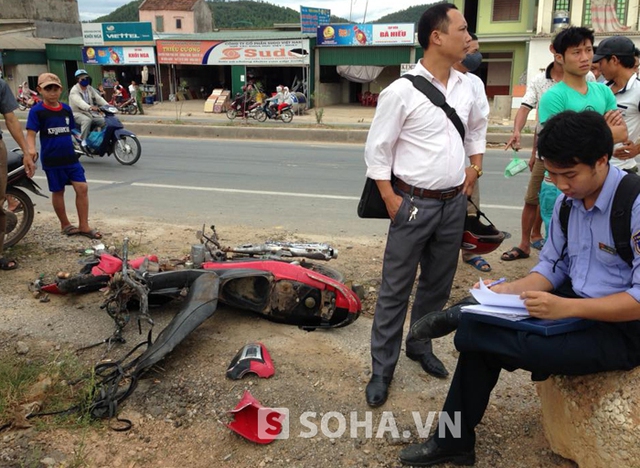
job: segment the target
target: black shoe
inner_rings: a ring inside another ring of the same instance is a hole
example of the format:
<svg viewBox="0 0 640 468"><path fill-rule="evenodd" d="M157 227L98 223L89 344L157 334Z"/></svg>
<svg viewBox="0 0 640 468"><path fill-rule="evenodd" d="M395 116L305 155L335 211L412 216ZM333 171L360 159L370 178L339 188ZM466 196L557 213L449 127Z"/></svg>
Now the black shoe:
<svg viewBox="0 0 640 468"><path fill-rule="evenodd" d="M442 337L451 333L457 329L460 321L461 310L459 306L455 306L443 311L433 312L429 313L425 316L415 322L411 329L411 334L414 339L418 340L433 339Z"/></svg>
<svg viewBox="0 0 640 468"><path fill-rule="evenodd" d="M470 466L475 464L475 451L472 449L468 451L456 450L450 450L441 449L436 443L433 436L424 443L420 444L411 445L401 450L399 457L402 464L416 466L431 466L449 462L456 465Z"/></svg>
<svg viewBox="0 0 640 468"><path fill-rule="evenodd" d="M367 404L372 407L378 407L384 404L388 397L388 389L391 382L391 378L389 378L374 374L367 385L365 391Z"/></svg>
<svg viewBox="0 0 640 468"><path fill-rule="evenodd" d="M449 374L444 365L432 352L426 352L428 353L420 354L406 353L406 356L410 359L419 362L424 371L433 376L439 378L446 378Z"/></svg>

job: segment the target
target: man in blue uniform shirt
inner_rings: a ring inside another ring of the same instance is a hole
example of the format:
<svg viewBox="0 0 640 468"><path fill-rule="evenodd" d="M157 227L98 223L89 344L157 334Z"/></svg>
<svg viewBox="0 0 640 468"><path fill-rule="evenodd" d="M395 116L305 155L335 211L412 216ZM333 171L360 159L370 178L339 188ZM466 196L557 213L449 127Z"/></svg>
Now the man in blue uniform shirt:
<svg viewBox="0 0 640 468"><path fill-rule="evenodd" d="M538 265L525 278L491 287L495 293L520 294L530 315L541 319L582 318L596 321L589 328L551 336L545 336L465 319L452 309L428 316L411 329L417 339L440 336L458 326L454 344L461 353L443 410L453 422L459 412L461 433L454 436L445 426L423 444L412 445L401 451L400 458L404 464L427 466L448 462L469 466L475 462L475 427L481 420L502 369L510 371L520 368L532 372L532 380L544 380L550 375L582 375L613 370L628 370L640 365L640 196L633 204L629 237L634 257L631 267L617 254L610 225L612 203L617 187L626 173L608 163L614 148L612 134L603 116L593 111L578 112L565 111L549 119L539 137L539 152L554 183L566 196L571 206L566 237L560 225L559 212L563 197L556 202L547 243L543 247Z"/></svg>

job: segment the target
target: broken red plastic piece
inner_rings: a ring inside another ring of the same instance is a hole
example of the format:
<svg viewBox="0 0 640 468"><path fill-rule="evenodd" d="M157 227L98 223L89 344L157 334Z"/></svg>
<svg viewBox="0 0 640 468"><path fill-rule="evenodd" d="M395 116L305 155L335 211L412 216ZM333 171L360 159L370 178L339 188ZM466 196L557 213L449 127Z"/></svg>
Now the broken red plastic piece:
<svg viewBox="0 0 640 468"><path fill-rule="evenodd" d="M245 375L250 372L255 374L262 378L268 378L275 374L275 369L268 351L262 343L250 343L246 345L237 353L228 367L226 376L234 380L239 380Z"/></svg>
<svg viewBox="0 0 640 468"><path fill-rule="evenodd" d="M242 398L233 410L229 411L234 415L234 420L227 425L231 430L253 442L261 444L267 444L273 442L282 431L284 418L285 420L286 415L274 409L262 406L251 394L248 390L245 390Z"/></svg>
<svg viewBox="0 0 640 468"><path fill-rule="evenodd" d="M107 253L101 253L99 264L91 269L91 274L95 276L106 275L112 275L122 270L122 260L119 258ZM158 262L158 257L155 255L147 255L130 260L128 264L134 269L138 269L147 258L153 262Z"/></svg>

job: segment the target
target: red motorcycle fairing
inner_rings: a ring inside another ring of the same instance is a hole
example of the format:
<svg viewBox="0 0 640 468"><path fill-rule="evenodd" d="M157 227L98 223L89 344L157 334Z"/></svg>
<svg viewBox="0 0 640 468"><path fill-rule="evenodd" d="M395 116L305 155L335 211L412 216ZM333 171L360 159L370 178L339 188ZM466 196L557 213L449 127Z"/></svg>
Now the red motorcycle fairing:
<svg viewBox="0 0 640 468"><path fill-rule="evenodd" d="M234 416L234 420L226 426L240 435L253 442L261 444L267 444L273 442L282 431L283 424L282 423L286 415L270 408L265 408L259 401L254 398L248 390L245 390L242 399L230 413ZM266 418L270 426L267 430L259 431L259 412L267 410Z"/></svg>
<svg viewBox="0 0 640 468"><path fill-rule="evenodd" d="M144 279L149 290L150 303L163 297L175 298L199 276L207 272L214 271L221 276L219 296L220 302L232 307L257 313L273 321L295 325L308 330L319 328L336 328L345 326L357 320L361 309L359 298L344 285L324 276L299 266L276 261L259 262L237 262L207 263L208 269L189 269L146 274ZM337 307L338 302L347 304L350 308ZM274 271L260 270L259 267L266 269L270 268Z"/></svg>
<svg viewBox="0 0 640 468"><path fill-rule="evenodd" d="M234 380L238 380L248 373L253 373L262 378L268 378L274 375L275 371L270 355L266 348L261 342L256 343L250 343L246 345L237 353L228 367L226 376Z"/></svg>
<svg viewBox="0 0 640 468"><path fill-rule="evenodd" d="M203 262L201 269L254 269L268 271L274 274L276 280L291 280L304 283L322 290L336 291L335 307L345 309L350 313L355 314L359 314L361 307L361 303L359 297L350 289L342 283L327 276L299 266L295 264L273 260L246 260L248 261Z"/></svg>

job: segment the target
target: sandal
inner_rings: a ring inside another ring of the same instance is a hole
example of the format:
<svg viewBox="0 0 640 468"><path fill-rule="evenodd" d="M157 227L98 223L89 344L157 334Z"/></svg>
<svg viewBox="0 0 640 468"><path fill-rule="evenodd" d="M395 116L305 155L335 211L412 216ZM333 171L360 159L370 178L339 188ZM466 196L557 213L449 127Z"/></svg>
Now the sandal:
<svg viewBox="0 0 640 468"><path fill-rule="evenodd" d="M18 264L16 260L2 257L1 259L0 257L0 270L7 271L16 269L18 266Z"/></svg>
<svg viewBox="0 0 640 468"><path fill-rule="evenodd" d="M530 255L526 253L521 249L518 247L513 247L510 251L502 253L501 260L506 261L510 261L529 258Z"/></svg>
<svg viewBox="0 0 640 468"><path fill-rule="evenodd" d="M541 250L545 243L545 239L543 238L541 238L531 242L531 247L537 250Z"/></svg>
<svg viewBox="0 0 640 468"><path fill-rule="evenodd" d="M96 229L91 229L90 231L86 232L80 231L79 229L78 233L79 235L90 238L90 239L99 240L103 237L101 233Z"/></svg>
<svg viewBox="0 0 640 468"><path fill-rule="evenodd" d="M482 257L481 256L477 256L465 261L465 263L469 264L475 268L479 271L484 272L489 272L491 271L491 267L487 261Z"/></svg>
<svg viewBox="0 0 640 468"><path fill-rule="evenodd" d="M73 225L69 225L62 229L61 233L67 236L74 236L80 234L80 229Z"/></svg>

